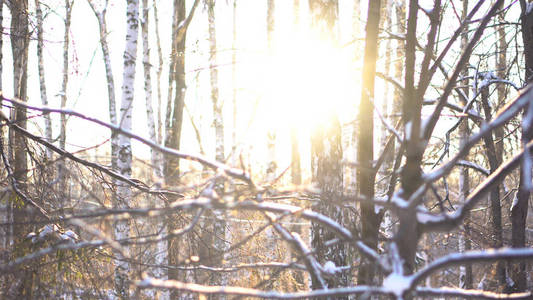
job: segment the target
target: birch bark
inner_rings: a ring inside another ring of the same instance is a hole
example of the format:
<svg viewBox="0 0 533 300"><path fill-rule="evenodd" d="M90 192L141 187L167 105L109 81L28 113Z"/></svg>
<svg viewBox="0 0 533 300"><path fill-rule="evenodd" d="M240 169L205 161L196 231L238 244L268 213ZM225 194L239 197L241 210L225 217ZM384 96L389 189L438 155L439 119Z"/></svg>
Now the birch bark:
<svg viewBox="0 0 533 300"><path fill-rule="evenodd" d="M225 162L224 139L224 126L222 108L222 103L219 98L218 78L217 57L217 44L215 14L215 0L206 0L208 15L209 48L210 52L209 59L211 91L211 98L213 106L213 125L215 129L215 159L219 162ZM218 257L223 253L225 246L226 223L223 214L219 212L214 212L215 216L213 223L213 246ZM226 285L228 280L226 274L215 274L213 280L214 284ZM215 189L218 195L224 195L224 182L216 180ZM211 261L212 265L220 265L223 261L219 257Z"/></svg>
<svg viewBox="0 0 533 300"><path fill-rule="evenodd" d="M157 80L156 78L157 85L157 127L157 143L161 145L163 142L163 135L162 112L162 99L161 80L163 68L163 56L161 46L159 27L159 23L158 10L157 5L155 0L153 0L153 8L156 40L158 57L158 61Z"/></svg>
<svg viewBox="0 0 533 300"><path fill-rule="evenodd" d="M152 141L157 141L157 136L153 106L152 101L153 96L152 89L152 84L150 56L150 50L148 33L149 27L149 13L148 0L143 0L143 12L141 22L141 26L143 49L143 58L144 80L145 97L149 136ZM162 178L161 161L161 157L160 152L151 149L151 162L156 178Z"/></svg>
<svg viewBox="0 0 533 300"><path fill-rule="evenodd" d="M48 102L45 78L44 62L43 51L44 44L43 37L43 16L40 2L39 0L35 0L36 15L37 21L37 45L38 67L41 101L43 106L48 106ZM52 127L51 118L49 113L44 113L45 131L45 136L48 142L52 142ZM46 151L46 156L48 159L52 159L52 151L47 148ZM1 75L1 69L0 72Z"/></svg>
<svg viewBox="0 0 533 300"><path fill-rule="evenodd" d="M67 101L67 95L69 72L69 55L70 33L71 20L73 0L64 0L65 8L64 30L63 51L63 70L62 87L60 92L61 102L61 108L65 108ZM63 193L65 199L67 198L68 192L68 187L66 183L67 171L65 164L65 160L58 161L59 190ZM60 114L60 133L59 140L60 148L65 149L66 145L66 136L67 116L64 114Z"/></svg>
<svg viewBox="0 0 533 300"><path fill-rule="evenodd" d="M152 94L151 71L152 65L150 62L150 49L148 32L149 30L149 13L148 0L142 0L142 4L143 12L141 22L141 28L143 48L144 85L149 136L152 141L157 141L157 133L152 102ZM155 266L164 266L168 265L168 244L167 240L163 240L158 242L155 248L154 259ZM154 176L156 180L160 180L163 176L161 166L162 160L161 153L151 148L151 162ZM154 271L154 276L164 280L168 279L165 268L160 267L156 267ZM167 233L167 229L165 224L156 224L158 234L165 236ZM169 291L164 291L158 295L158 299L169 299ZM164 203L160 200L156 200L155 206L163 207Z"/></svg>
<svg viewBox="0 0 533 300"><path fill-rule="evenodd" d="M135 68L136 64L138 32L139 4L139 0L127 0L127 23L126 44L123 58L124 58L122 93L122 97L120 111L121 119L119 124L124 130L131 131L132 127L132 115L134 95ZM115 253L117 258L115 272L115 288L117 295L121 298L129 298L129 278L130 266L121 253ZM117 165L119 173L123 176L127 177L131 177L132 171L132 159L131 138L121 134L118 139L119 144ZM114 204L115 208L128 208L132 195L130 186L121 182L117 182L117 198ZM130 224L129 219L125 220L116 220L114 225L115 239L127 239L130 234ZM123 251L127 256L129 253L129 247L125 245Z"/></svg>

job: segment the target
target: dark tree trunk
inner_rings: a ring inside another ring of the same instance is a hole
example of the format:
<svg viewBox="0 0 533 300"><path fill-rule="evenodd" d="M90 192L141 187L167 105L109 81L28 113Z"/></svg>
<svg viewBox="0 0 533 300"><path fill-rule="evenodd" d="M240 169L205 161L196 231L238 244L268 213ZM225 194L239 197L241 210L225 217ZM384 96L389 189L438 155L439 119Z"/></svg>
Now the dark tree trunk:
<svg viewBox="0 0 533 300"><path fill-rule="evenodd" d="M501 248L503 244L502 216L500 198L500 185L495 185L491 190L489 194L490 212L490 226L491 228L490 243L493 248ZM485 152L488 160L491 173L497 170L501 163L492 134L484 136ZM491 108L489 102L489 93L488 88L483 88L481 92L481 100L483 109L485 116L485 122L490 122L492 115ZM506 284L505 266L503 262L498 262L496 265L495 281L497 285L502 286Z"/></svg>
<svg viewBox="0 0 533 300"><path fill-rule="evenodd" d="M369 0L368 5L368 18L366 28L364 59L362 79L362 92L359 107L359 132L357 152L358 163L361 164L357 174L358 184L358 193L363 197L371 200L374 196L375 172L373 169L374 133L373 111L374 85L376 69L376 63L378 50L377 43L379 26L381 1ZM380 215L375 212L373 203L368 202L360 202L361 215L362 237L365 244L373 249L377 249L377 245L380 219ZM358 276L358 284L373 284L375 275L375 265L364 260L359 269Z"/></svg>
<svg viewBox="0 0 533 300"><path fill-rule="evenodd" d="M28 25L28 0L8 1L12 17L11 22L11 43L13 62L14 97L23 101L27 101L27 70L29 38ZM12 163L15 179L19 188L22 192L26 192L27 174L27 154L24 137L13 131L10 131L10 141L12 149ZM23 270L19 276L20 284L17 290L17 299L32 299L33 277L33 273L29 270ZM11 199L11 204L13 208L13 220L16 224L30 221L31 216L28 215L26 203L13 192ZM19 127L26 128L26 109L22 107L16 106L12 111L11 118ZM18 225L13 227L14 244L19 245L28 232L27 226ZM22 247L15 252L15 255L20 256L27 254Z"/></svg>
<svg viewBox="0 0 533 300"><path fill-rule="evenodd" d="M165 146L176 149L180 149L180 144L183 116L185 89L186 89L185 82L184 66L185 62L185 36L181 37L177 34L178 30L178 25L185 21L186 15L186 0L174 0L173 33L172 39L171 58L169 77L169 96L167 105ZM164 156L164 175L166 186L178 185L179 181L179 159L172 156ZM179 264L180 254L180 239L169 239L168 248L168 264L172 266ZM172 268L168 268L168 279L179 280L179 270ZM175 220L171 220L168 225L168 232L172 232L178 228L180 228L180 224ZM180 293L179 291L172 290L170 294L171 299L179 299Z"/></svg>
<svg viewBox="0 0 533 300"><path fill-rule="evenodd" d="M186 18L186 8L185 4L186 0L174 0L174 12L172 44L170 69L169 78L169 96L167 106L165 146L176 149L180 149L181 134L183 119L184 101L186 85L185 84L185 75L184 71L185 63L185 47L186 37L184 33L181 37L178 33L178 26L184 22ZM167 185L176 185L179 181L179 159L172 156L167 156L164 158L165 162L164 172L165 180Z"/></svg>
<svg viewBox="0 0 533 300"><path fill-rule="evenodd" d="M313 182L317 183L321 191L321 201L312 208L342 224L345 224L347 218L346 213L338 199L343 190L343 170L341 162L343 155L341 137L341 127L337 116L333 113L327 111L328 118L323 125L314 128L311 139L311 163ZM347 257L348 247L342 243L327 246L326 242L334 238L334 234L317 223L312 223L311 232L312 246L315 250L319 262L323 264L329 260L337 266L344 266L348 264ZM309 0L309 4L313 28L324 36L330 37L331 42L335 41L338 12L338 1L334 0L326 2L319 0ZM325 280L329 288L349 285L349 276L346 272L340 275ZM321 289L320 284L313 279L312 289ZM324 76L322 73L316 76Z"/></svg>
<svg viewBox="0 0 533 300"><path fill-rule="evenodd" d="M418 4L418 0L409 0L409 10L407 22L407 29L405 53L405 85L402 112L405 128L406 161L401 174L402 192L400 196L404 199L408 199L419 186L421 182L421 161L424 149L420 141L421 103L416 95L415 83L414 79L415 71L416 35ZM399 253L404 261L404 272L410 275L414 270L414 260L418 241L420 234L417 222L412 216L415 214L414 208L409 210L405 209L400 211L398 216L400 220L399 228L395 237Z"/></svg>
<svg viewBox="0 0 533 300"><path fill-rule="evenodd" d="M531 183L527 184L524 183L525 170L522 166L521 170L519 188L515 199L511 208L511 217L512 229L511 246L519 248L526 246L526 222L528 210L528 203L530 196L530 191L528 187ZM522 32L522 36L524 44L525 68L525 73L526 83L531 83L533 80L533 11L527 9L527 5L532 5L524 0L520 1L522 11L521 20ZM524 262L520 262L512 266L511 271L514 283L514 291L525 291L527 287L527 264ZM522 141L523 146L533 138L533 124L527 124L523 123Z"/></svg>
<svg viewBox="0 0 533 300"><path fill-rule="evenodd" d="M321 190L321 200L313 209L333 219L342 224L346 214L340 206L343 204L338 202L338 196L342 191L343 177L341 159L342 161L342 146L340 132L341 130L339 121L336 117L332 117L328 120L327 125L315 129L312 138L312 159L313 181L317 183ZM334 262L336 266L344 266L348 263L347 258L347 248L342 242L331 246L327 246L326 242L335 238L333 232L327 230L321 225L312 222L311 234L312 244L319 262L323 264L328 261ZM326 280L328 288L343 286L347 286L349 279L347 274ZM313 289L321 289L319 282L312 281L312 285Z"/></svg>
<svg viewBox="0 0 533 300"><path fill-rule="evenodd" d="M466 200L470 191L470 184L469 171L468 167L461 167L460 172L459 184L460 194L460 202L464 203ZM468 264L460 267L460 288L469 289L473 288L472 266ZM470 229L470 218L469 216L465 218L463 226L463 231L459 241L460 245L460 251L466 251L471 250ZM460 141L458 146L463 147L467 141L470 135L470 131L468 118L464 118L459 127ZM464 84L466 87L463 91L466 96L468 97L470 91L469 80L468 81L469 73L468 68L465 68L462 73L464 80ZM468 25L461 36L461 47L465 48L468 43ZM468 13L468 0L464 0L461 19L465 20ZM461 104L464 108L467 104L465 99L461 99ZM466 158L468 161L468 156Z"/></svg>

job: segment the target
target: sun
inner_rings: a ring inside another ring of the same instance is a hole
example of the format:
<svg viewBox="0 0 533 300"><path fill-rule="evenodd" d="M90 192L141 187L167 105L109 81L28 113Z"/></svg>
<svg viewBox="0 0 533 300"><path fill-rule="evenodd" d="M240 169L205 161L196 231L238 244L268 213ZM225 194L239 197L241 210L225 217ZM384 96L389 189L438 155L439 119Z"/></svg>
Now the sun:
<svg viewBox="0 0 533 300"><path fill-rule="evenodd" d="M348 112L352 111L356 107L354 70L352 65L353 58L348 56L342 48L336 47L327 41L321 39L306 37L298 37L279 42L269 58L268 77L272 78L267 109L276 112L279 125L295 127L304 130L318 126L327 120L329 114L337 114L342 120Z"/></svg>
<svg viewBox="0 0 533 300"><path fill-rule="evenodd" d="M290 132L295 133L300 144L302 161L308 161L309 142L312 131L318 126L323 126L330 118L332 114L336 115L342 124L346 124L355 119L358 100L357 96L359 87L353 53L324 39L316 38L309 35L293 35L278 39L275 47L269 51L262 65L263 78L268 79L263 81L260 114L263 118L258 118L259 126L263 128L264 132L275 132L277 137L276 145L277 159L283 165L290 165Z"/></svg>

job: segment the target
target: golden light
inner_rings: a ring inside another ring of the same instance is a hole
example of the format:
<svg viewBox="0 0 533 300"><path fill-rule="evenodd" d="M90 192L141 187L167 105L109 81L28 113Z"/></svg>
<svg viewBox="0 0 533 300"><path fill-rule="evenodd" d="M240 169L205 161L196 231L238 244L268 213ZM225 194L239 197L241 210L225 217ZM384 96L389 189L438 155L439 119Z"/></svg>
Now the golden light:
<svg viewBox="0 0 533 300"><path fill-rule="evenodd" d="M264 81L268 85L263 87L266 92L264 106L266 115L275 116L275 122L278 128L296 127L300 133L304 133L315 126L319 126L328 119L329 114L337 114L341 120L353 118L353 114L357 105L355 70L353 63L353 56L344 49L334 46L322 39L315 39L308 37L291 38L287 37L278 42L276 47L269 56L268 61L266 78L272 78L272 81Z"/></svg>
<svg viewBox="0 0 533 300"><path fill-rule="evenodd" d="M312 35L288 35L277 38L275 45L259 64L258 72L264 72L259 76L252 76L263 79L259 87L261 91L260 104L255 122L257 136L254 143L262 153L258 155L266 160L267 155L265 140L268 132L276 132L276 160L281 171L291 164L291 131L295 132L300 145L302 168L310 159L310 137L314 128L321 126L330 119L331 114L336 114L343 125L355 119L358 102L359 74L360 70L355 67L353 50L335 46L328 40L312 37Z"/></svg>

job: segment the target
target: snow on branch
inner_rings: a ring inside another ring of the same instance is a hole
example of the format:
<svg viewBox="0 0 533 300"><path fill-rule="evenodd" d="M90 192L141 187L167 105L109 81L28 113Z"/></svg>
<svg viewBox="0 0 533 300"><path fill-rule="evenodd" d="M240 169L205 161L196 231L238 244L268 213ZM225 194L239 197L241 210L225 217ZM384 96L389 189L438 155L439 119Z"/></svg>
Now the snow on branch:
<svg viewBox="0 0 533 300"><path fill-rule="evenodd" d="M506 104L493 120L489 123L485 124L476 134L472 135L454 157L434 171L424 176L424 180L427 182L433 182L443 177L449 173L461 158L468 154L470 148L476 144L486 135L491 134L492 131L502 126L522 111L522 110L529 102L532 97L533 99L533 85L529 85L525 88L524 88L518 97Z"/></svg>
<svg viewBox="0 0 533 300"><path fill-rule="evenodd" d="M58 153L62 157L66 157L73 161L81 164L87 167L95 169L100 171L119 181L126 183L131 186L139 190L150 194L154 194L158 195L162 194L178 196L182 196L178 193L166 190L158 190L150 189L147 185L136 179L132 178L128 178L123 176L117 172L107 167L94 162L88 161L80 158L71 153L60 148L56 146L42 138L31 133L17 125L12 125L13 129L30 139L36 142L41 144L54 152Z"/></svg>
<svg viewBox="0 0 533 300"><path fill-rule="evenodd" d="M471 209L488 193L493 186L501 181L510 173L519 166L525 151L531 152L533 149L533 141L526 145L525 149L501 165L489 176L481 183L477 186L475 190L471 192L466 200L464 205L454 212L443 216L439 218L435 218L427 219L427 222L424 222L423 231L447 231L452 229L459 225L460 223Z"/></svg>
<svg viewBox="0 0 533 300"><path fill-rule="evenodd" d="M96 118L90 117L78 112L68 109L62 109L31 105L25 102L4 97L0 94L1 99L11 103L29 109L49 113L58 113L77 117L109 129L118 134L120 134L138 141L152 148L165 154L177 157L181 159L197 162L207 167L216 171L221 171L229 176L243 181L252 187L255 187L254 183L248 175L242 170L230 167L225 164L215 161L213 161L203 156L186 153L160 145L155 142L140 136L122 128L119 126L105 122Z"/></svg>
<svg viewBox="0 0 533 300"><path fill-rule="evenodd" d="M341 288L324 289L305 292L287 293L272 291L264 291L256 289L239 287L225 286L211 286L189 283L182 282L174 280L161 280L148 277L146 277L142 280L134 282L136 286L142 289L150 288L165 289L172 289L190 293L198 293L210 295L230 295L246 297L274 299L303 299L329 296L328 297L352 295L370 294L389 294L381 288L368 286L361 286Z"/></svg>
<svg viewBox="0 0 533 300"><path fill-rule="evenodd" d="M170 289L177 290L188 293L194 293L212 295L229 295L254 298L273 299L309 299L323 297L336 297L352 295L387 295L392 296L392 293L380 287L366 286L359 286L316 290L305 292L286 293L274 291L265 291L256 289L239 287L225 286L212 286L181 282L174 280L161 280L145 276L143 280L139 280L134 283L139 289ZM434 288L420 287L413 292L418 296L423 296L456 297L466 299L512 299L516 300L523 299L531 299L532 293L526 293L502 294L478 290L468 290L456 288Z"/></svg>
<svg viewBox="0 0 533 300"><path fill-rule="evenodd" d="M460 253L455 253L439 258L432 262L412 276L413 276L413 285L419 283L436 271L443 268L463 264L469 264L483 262L491 262L503 260L521 259L522 260L533 260L533 248L502 248L500 249L491 249L487 250L471 251Z"/></svg>
<svg viewBox="0 0 533 300"><path fill-rule="evenodd" d="M523 293L503 294L480 290L471 290L447 287L437 288L421 287L416 289L416 294L420 296L427 296L449 298L474 299L482 300L484 299L488 300L495 299L507 299L522 300L531 299L533 295L529 292Z"/></svg>

